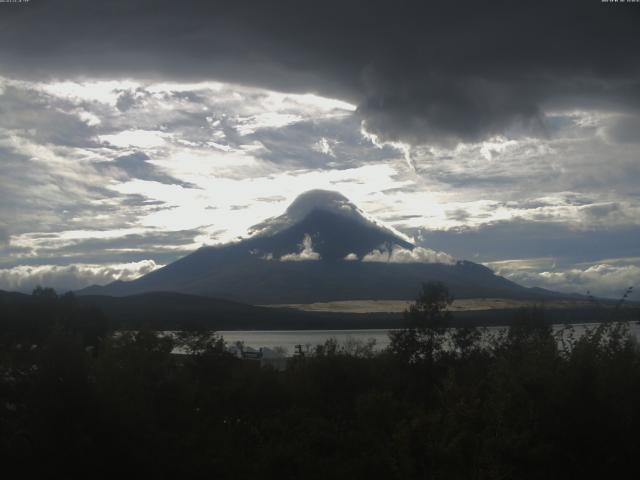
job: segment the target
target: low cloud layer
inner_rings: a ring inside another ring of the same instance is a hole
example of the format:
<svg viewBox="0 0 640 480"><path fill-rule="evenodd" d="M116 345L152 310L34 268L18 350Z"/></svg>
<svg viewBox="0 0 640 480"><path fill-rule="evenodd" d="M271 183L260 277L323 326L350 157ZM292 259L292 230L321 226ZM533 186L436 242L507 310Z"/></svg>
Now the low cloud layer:
<svg viewBox="0 0 640 480"><path fill-rule="evenodd" d="M366 255L362 258L363 262L403 263L433 263L454 264L456 259L445 253L422 247L416 247L411 250L394 245L391 250L385 249L374 250Z"/></svg>
<svg viewBox="0 0 640 480"><path fill-rule="evenodd" d="M631 296L631 300L640 300L638 289L640 285L640 258L628 259L628 263L612 260L602 262L589 265L576 265L565 268L558 268L554 263L545 265L546 262L531 260L497 262L489 265L495 269L496 273L527 286L535 286L570 293L577 293L585 295L589 292L596 295L620 299L629 287L634 287L635 292Z"/></svg>
<svg viewBox="0 0 640 480"><path fill-rule="evenodd" d="M62 266L50 265L28 266L18 266L6 269L0 269L0 289L13 291L30 292L37 286L53 286L60 292L75 290L94 284L104 285L116 280L132 280L161 267L152 260L146 260L134 263L106 265L91 265L81 264Z"/></svg>

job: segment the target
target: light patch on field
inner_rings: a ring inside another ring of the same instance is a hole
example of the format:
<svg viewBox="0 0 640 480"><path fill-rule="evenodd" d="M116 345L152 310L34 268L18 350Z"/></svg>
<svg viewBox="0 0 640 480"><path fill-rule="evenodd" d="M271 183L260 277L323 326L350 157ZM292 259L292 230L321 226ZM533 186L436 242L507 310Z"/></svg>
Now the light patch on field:
<svg viewBox="0 0 640 480"><path fill-rule="evenodd" d="M285 304L263 305L268 307L281 308L290 308L304 311L319 312L364 313L400 313L407 309L415 301L407 300L349 300L343 301L320 302L307 304ZM512 309L531 307L542 304L531 300L522 300L492 298L464 299L455 300L449 309L454 312L459 311L478 311ZM544 307L553 309L564 308L591 307L594 305L586 301L562 300L544 301Z"/></svg>

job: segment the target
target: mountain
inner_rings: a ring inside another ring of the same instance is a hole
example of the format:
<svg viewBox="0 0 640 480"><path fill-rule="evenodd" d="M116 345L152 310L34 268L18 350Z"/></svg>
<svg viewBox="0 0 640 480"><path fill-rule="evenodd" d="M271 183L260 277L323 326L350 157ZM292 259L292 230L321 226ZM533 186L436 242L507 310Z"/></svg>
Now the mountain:
<svg viewBox="0 0 640 480"><path fill-rule="evenodd" d="M99 295L122 296L158 291L167 291L221 298L254 304L307 303L322 301L360 299L414 299L423 281L440 280L447 284L456 298L491 297L541 299L562 296L553 292L528 289L495 274L484 266L468 261L456 261L444 253L415 246L408 238L368 216L340 193L314 189L299 196L281 216L267 220L255 226L250 237L232 244L204 247L162 268L130 282L117 281L103 287L95 286L79 291L80 295Z"/></svg>

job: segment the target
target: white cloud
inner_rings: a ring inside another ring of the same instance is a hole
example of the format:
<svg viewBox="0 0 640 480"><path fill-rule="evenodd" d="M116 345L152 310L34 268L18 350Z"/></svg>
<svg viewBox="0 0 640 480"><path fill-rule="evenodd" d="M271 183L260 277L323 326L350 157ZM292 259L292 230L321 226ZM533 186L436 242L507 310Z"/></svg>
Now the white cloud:
<svg viewBox="0 0 640 480"><path fill-rule="evenodd" d="M305 234L302 245L302 250L298 253L292 253L284 255L280 257L280 261L313 261L320 260L320 253L313 251L313 244L310 235Z"/></svg>
<svg viewBox="0 0 640 480"><path fill-rule="evenodd" d="M132 280L163 266L150 259L142 261L122 264L106 265L100 265L78 264L62 266L54 265L41 265L35 266L21 265L5 269L0 269L0 288L4 290L29 292L38 285L55 288L59 291L65 291L78 289L95 284L103 285L116 280Z"/></svg>
<svg viewBox="0 0 640 480"><path fill-rule="evenodd" d="M293 109L303 111L313 111L314 113L331 114L344 114L347 112L354 112L357 107L350 103L341 100L324 97L312 94L285 94L271 91L267 98L267 103L273 106L277 106L281 105Z"/></svg>
<svg viewBox="0 0 640 480"><path fill-rule="evenodd" d="M415 171L415 165L412 156L412 147L407 143L397 141L383 140L377 135L367 130L366 122L363 120L360 127L360 132L363 138L371 142L371 144L380 149L387 147L391 147L401 153L409 168L413 171Z"/></svg>
<svg viewBox="0 0 640 480"><path fill-rule="evenodd" d="M85 81L79 82L69 81L37 84L39 88L52 95L70 100L78 101L99 102L115 106L119 95L119 91L126 89L131 89L139 87L139 83L128 80L120 81L110 80L108 81Z"/></svg>
<svg viewBox="0 0 640 480"><path fill-rule="evenodd" d="M390 251L384 248L375 250L365 255L362 260L364 262L402 263L438 263L451 264L455 263L455 259L448 254L430 249L421 247L416 247L412 250L407 249L394 245Z"/></svg>
<svg viewBox="0 0 640 480"><path fill-rule="evenodd" d="M356 261L358 260L358 256L354 253L350 253L344 257L344 260L347 261Z"/></svg>
<svg viewBox="0 0 640 480"><path fill-rule="evenodd" d="M126 130L116 134L102 135L98 137L101 141L117 147L128 148L128 147L151 148L164 146L166 143L165 138L169 135L161 131L141 130Z"/></svg>
<svg viewBox="0 0 640 480"><path fill-rule="evenodd" d="M335 158L336 156L331 144L327 138L323 137L319 141L314 144L312 148L316 151L321 153Z"/></svg>
<svg viewBox="0 0 640 480"><path fill-rule="evenodd" d="M619 298L629 286L637 286L640 281L640 259L628 259L619 262L614 259L598 262L588 265L572 265L565 268L557 268L553 259L521 259L517 260L488 263L490 267L494 268L497 274L527 286L535 286L563 292L584 294L588 291L596 295L614 298Z"/></svg>
<svg viewBox="0 0 640 480"><path fill-rule="evenodd" d="M244 118L239 118L237 129L241 135L248 135L253 133L258 130L272 128L281 128L300 121L304 118L298 115L286 113L268 112Z"/></svg>

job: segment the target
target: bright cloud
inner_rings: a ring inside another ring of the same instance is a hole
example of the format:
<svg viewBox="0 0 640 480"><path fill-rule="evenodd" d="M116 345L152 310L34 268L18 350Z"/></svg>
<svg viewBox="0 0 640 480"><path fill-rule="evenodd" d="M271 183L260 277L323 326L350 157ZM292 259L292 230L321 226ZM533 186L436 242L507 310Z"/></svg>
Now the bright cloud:
<svg viewBox="0 0 640 480"><path fill-rule="evenodd" d="M320 260L320 253L313 251L313 244L311 236L307 234L305 234L301 247L303 249L298 253L294 253L286 254L280 257L280 261L315 261Z"/></svg>
<svg viewBox="0 0 640 480"><path fill-rule="evenodd" d="M572 265L564 267L556 265L556 261L552 259L541 259L502 261L489 264L500 275L527 286L535 286L570 293L577 293L585 295L589 292L593 294L613 298L620 298L629 286L636 289L640 282L640 258L622 260L613 259L589 265ZM638 291L631 298L638 299Z"/></svg>
<svg viewBox="0 0 640 480"><path fill-rule="evenodd" d="M383 249L374 250L363 257L362 262L369 262L398 263L434 263L455 264L455 259L446 253L436 251L422 247L416 247L412 250L407 249L394 245L391 250Z"/></svg>
<svg viewBox="0 0 640 480"><path fill-rule="evenodd" d="M158 131L136 130L127 130L116 134L106 135L101 135L98 137L101 141L117 147L128 148L128 147L149 148L160 147L166 145L165 137L169 136L166 133Z"/></svg>
<svg viewBox="0 0 640 480"><path fill-rule="evenodd" d="M323 136L318 142L314 144L312 148L317 151L321 153L335 158L335 153L333 150L332 146L328 140Z"/></svg>
<svg viewBox="0 0 640 480"><path fill-rule="evenodd" d="M122 264L102 265L75 264L66 266L50 265L28 266L21 265L6 269L0 269L0 289L28 292L37 286L54 286L60 291L76 290L90 285L97 284L103 285L116 280L132 280L161 267L152 260L146 260L138 262Z"/></svg>

